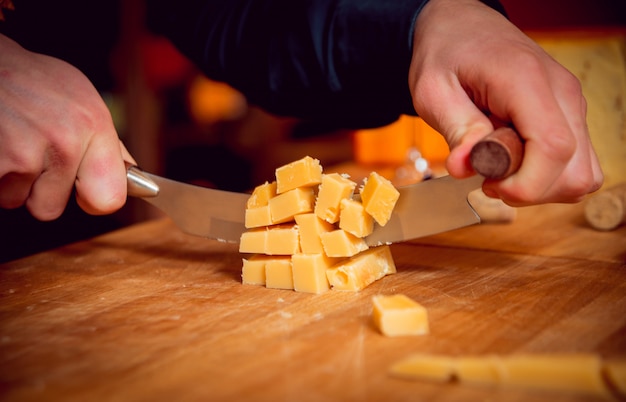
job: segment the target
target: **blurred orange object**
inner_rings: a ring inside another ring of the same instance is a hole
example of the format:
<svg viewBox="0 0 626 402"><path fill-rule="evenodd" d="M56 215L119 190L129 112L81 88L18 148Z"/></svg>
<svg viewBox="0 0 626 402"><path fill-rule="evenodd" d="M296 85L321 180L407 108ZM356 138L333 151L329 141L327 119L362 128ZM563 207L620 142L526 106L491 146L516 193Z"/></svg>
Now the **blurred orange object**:
<svg viewBox="0 0 626 402"><path fill-rule="evenodd" d="M404 164L409 156L409 151L416 148L428 162L443 162L447 157L449 153L448 145L440 134L418 117L403 115L394 123L380 128L359 130L354 135L354 151L355 163L366 165L387 165L396 166Z"/></svg>
<svg viewBox="0 0 626 402"><path fill-rule="evenodd" d="M188 92L189 112L196 122L209 125L220 121L237 119L245 112L247 105L245 97L240 93L228 85L224 83L213 81L202 75L199 75L191 81Z"/></svg>

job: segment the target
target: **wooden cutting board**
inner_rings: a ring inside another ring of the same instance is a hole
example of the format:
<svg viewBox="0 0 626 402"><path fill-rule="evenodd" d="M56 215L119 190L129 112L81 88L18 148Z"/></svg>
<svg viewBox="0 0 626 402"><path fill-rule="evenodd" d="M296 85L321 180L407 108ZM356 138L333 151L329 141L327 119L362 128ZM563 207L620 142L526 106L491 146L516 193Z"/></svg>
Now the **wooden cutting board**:
<svg viewBox="0 0 626 402"><path fill-rule="evenodd" d="M475 226L391 247L399 271L358 293L331 291L321 296L240 284L241 259L236 246L181 234L168 220L157 220L0 266L0 396L3 400L194 401L331 401L444 401L496 400L501 401L592 401L590 397L399 380L387 375L388 366L415 351L448 355L527 352L595 352L606 358L626 357L626 227L606 234L590 230L581 219L581 205L536 207L521 210L514 224ZM428 336L385 338L371 324L372 295L403 293L423 304L429 311L431 332Z"/></svg>

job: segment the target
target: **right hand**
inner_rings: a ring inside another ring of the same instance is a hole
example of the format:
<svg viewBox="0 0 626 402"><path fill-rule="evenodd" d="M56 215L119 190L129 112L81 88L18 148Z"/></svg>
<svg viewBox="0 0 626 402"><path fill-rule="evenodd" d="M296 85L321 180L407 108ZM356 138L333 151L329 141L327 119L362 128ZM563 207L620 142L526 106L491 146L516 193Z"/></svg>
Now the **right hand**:
<svg viewBox="0 0 626 402"><path fill-rule="evenodd" d="M110 113L99 94L87 78L77 69L61 60L28 51L7 37L0 34L0 136L0 208L15 208L25 205L34 217L41 220L53 220L61 215L75 186L78 205L86 212L92 214L110 214L124 205L126 198L126 174L124 161L135 162L118 138Z"/></svg>

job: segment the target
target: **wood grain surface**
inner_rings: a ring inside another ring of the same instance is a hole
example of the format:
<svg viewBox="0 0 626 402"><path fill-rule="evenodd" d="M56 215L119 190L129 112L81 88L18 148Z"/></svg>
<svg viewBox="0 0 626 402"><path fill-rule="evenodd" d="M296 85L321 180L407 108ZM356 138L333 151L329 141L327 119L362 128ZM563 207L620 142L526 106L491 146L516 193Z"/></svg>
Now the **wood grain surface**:
<svg viewBox="0 0 626 402"><path fill-rule="evenodd" d="M236 246L184 235L168 220L153 221L0 266L0 399L10 401L477 401L593 401L595 397L544 392L534 392L399 380L387 375L388 366L411 353L420 352L452 355L527 352L595 352L606 358L626 357L626 226L612 232L598 232L585 225L581 204L522 208L513 224L477 226L391 246L398 272L357 293L333 291L317 295L240 284L241 259ZM428 336L385 338L371 324L372 295L403 293L423 304L429 311L431 332Z"/></svg>

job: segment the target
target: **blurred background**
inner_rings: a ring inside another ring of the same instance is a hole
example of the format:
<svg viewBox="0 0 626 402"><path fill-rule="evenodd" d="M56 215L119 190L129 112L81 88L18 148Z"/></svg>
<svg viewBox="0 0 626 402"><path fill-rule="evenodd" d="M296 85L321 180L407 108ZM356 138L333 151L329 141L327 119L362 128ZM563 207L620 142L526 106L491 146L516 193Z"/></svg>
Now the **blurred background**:
<svg viewBox="0 0 626 402"><path fill-rule="evenodd" d="M0 29L29 49L61 58L78 67L90 78L109 106L120 136L143 169L172 179L220 189L244 192L267 180L272 180L275 167L307 155L318 158L326 169L349 173L356 179L375 169L400 185L445 173L444 162L449 149L441 137L417 117L403 117L390 126L370 130L348 131L311 122L273 116L248 104L243 96L226 85L206 79L165 39L154 35L145 27L143 1L92 1L66 0L62 2L13 0L20 12L4 11L7 20L0 23ZM502 0L512 21L579 77L589 104L589 127L610 186L626 179L626 0ZM95 217L83 213L72 200L62 217L52 222L40 222L32 218L24 208L0 211L0 263L160 216L159 212L140 200L130 199L125 207L114 215Z"/></svg>

